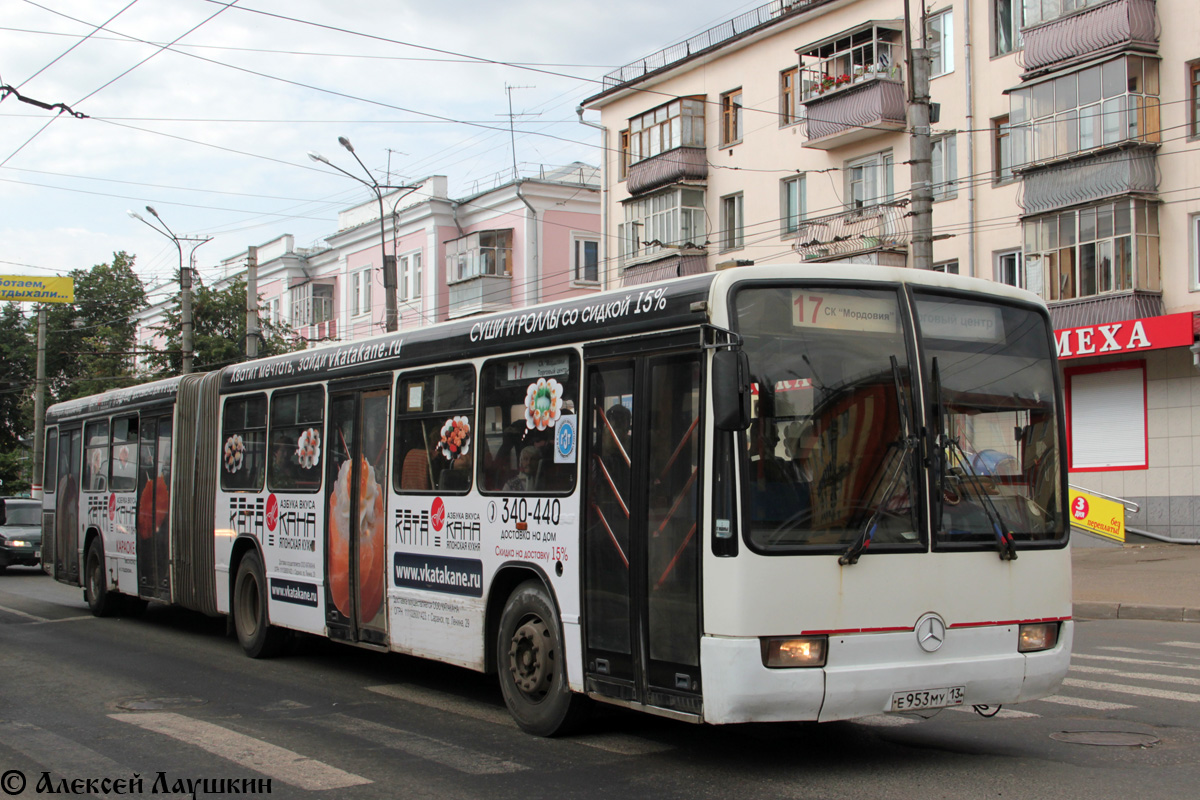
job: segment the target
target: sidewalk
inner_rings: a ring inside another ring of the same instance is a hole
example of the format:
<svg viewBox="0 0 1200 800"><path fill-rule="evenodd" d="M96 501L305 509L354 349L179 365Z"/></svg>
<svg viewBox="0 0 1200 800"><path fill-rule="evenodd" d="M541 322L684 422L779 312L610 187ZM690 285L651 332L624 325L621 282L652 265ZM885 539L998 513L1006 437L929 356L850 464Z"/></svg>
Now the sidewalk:
<svg viewBox="0 0 1200 800"><path fill-rule="evenodd" d="M1072 546L1074 614L1078 619L1134 619L1200 622L1200 546L1153 543L1106 547ZM1072 532L1076 542L1089 534Z"/></svg>

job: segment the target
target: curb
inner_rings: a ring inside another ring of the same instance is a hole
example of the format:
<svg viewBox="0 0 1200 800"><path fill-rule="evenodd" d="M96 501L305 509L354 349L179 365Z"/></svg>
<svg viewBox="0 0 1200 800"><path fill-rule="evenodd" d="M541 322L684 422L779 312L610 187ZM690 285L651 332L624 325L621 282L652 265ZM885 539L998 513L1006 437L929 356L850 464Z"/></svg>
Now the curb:
<svg viewBox="0 0 1200 800"><path fill-rule="evenodd" d="M1073 605L1073 614L1076 619L1093 620L1128 619L1185 622L1200 622L1200 608L1173 606L1163 606L1110 602L1080 602Z"/></svg>

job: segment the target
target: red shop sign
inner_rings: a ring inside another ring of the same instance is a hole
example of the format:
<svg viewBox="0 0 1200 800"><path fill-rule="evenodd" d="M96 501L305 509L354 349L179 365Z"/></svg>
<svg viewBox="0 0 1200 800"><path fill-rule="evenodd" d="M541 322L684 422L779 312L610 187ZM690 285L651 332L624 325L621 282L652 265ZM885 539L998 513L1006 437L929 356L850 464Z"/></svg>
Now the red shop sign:
<svg viewBox="0 0 1200 800"><path fill-rule="evenodd" d="M1193 342L1193 314L1189 312L1129 320L1105 324L1057 330L1055 335L1058 359L1066 359L1121 353L1128 353L1167 348L1190 346Z"/></svg>

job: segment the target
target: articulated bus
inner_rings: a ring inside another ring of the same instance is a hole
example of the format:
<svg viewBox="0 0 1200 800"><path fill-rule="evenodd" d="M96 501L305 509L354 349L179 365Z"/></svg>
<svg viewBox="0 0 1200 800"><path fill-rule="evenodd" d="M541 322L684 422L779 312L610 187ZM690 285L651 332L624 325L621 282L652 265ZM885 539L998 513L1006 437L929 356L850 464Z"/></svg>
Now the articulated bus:
<svg viewBox="0 0 1200 800"><path fill-rule="evenodd" d="M696 722L833 721L885 714L931 715L943 707L1016 704L1056 692L1068 667L1072 636L1063 406L1048 312L1037 296L990 282L904 269L824 264L739 267L234 365L54 405L47 413L43 527L46 570L61 582L80 586L97 616L161 602L231 619L241 646L250 657L270 657L294 631L366 648L412 654L497 675L508 709L524 731L551 736L573 725L590 699Z"/></svg>

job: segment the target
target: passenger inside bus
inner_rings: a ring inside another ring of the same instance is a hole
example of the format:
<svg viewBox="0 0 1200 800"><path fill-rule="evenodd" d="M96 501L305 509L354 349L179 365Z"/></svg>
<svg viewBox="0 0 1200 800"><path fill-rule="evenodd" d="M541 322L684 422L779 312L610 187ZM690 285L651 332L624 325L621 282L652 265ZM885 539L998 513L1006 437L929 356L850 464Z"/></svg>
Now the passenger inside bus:
<svg viewBox="0 0 1200 800"><path fill-rule="evenodd" d="M799 508L799 498L794 481L790 476L792 464L784 461L775 454L780 439L777 425L771 417L759 416L753 420L748 437L749 473L749 485L753 518L755 522L781 523L793 518Z"/></svg>
<svg viewBox="0 0 1200 800"><path fill-rule="evenodd" d="M509 479L504 486L503 491L521 493L534 491L538 488L537 479L541 464L541 456L536 446L530 445L523 448L520 453L518 474Z"/></svg>

